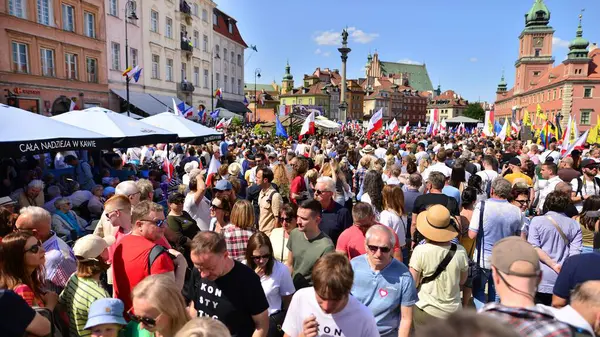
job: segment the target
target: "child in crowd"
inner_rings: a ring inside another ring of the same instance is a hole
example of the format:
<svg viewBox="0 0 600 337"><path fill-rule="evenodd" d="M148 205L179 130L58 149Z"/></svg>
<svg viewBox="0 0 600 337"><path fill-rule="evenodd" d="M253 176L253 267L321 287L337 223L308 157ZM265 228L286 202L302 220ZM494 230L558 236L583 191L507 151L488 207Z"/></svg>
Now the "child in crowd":
<svg viewBox="0 0 600 337"><path fill-rule="evenodd" d="M94 301L90 307L88 318L85 329L91 331L91 337L117 337L120 331L127 323L123 317L124 305L121 300L112 298L105 298Z"/></svg>

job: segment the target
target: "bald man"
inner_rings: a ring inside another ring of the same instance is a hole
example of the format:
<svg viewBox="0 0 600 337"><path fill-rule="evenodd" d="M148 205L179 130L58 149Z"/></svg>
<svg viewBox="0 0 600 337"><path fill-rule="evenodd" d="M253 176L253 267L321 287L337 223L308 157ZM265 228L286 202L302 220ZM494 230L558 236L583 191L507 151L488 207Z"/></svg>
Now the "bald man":
<svg viewBox="0 0 600 337"><path fill-rule="evenodd" d="M573 179L579 178L582 174L580 172L574 169L574 161L572 157L565 157L567 158L563 158L560 162L558 173L559 178L566 182L570 183Z"/></svg>
<svg viewBox="0 0 600 337"><path fill-rule="evenodd" d="M569 297L577 285L592 280L600 280L600 268L590 268L590 266L596 266L600 265L600 252L595 251L591 253L575 255L567 259L561 268L553 289L552 306L559 308L567 305Z"/></svg>
<svg viewBox="0 0 600 337"><path fill-rule="evenodd" d="M578 285L574 289L570 297L570 304L560 309L553 309L555 317L560 321L571 325L595 335L600 335L600 280L591 280Z"/></svg>
<svg viewBox="0 0 600 337"><path fill-rule="evenodd" d="M50 213L41 207L33 206L29 206L21 209L15 225L18 230L25 230L33 232L36 238L42 242L45 253L45 277L47 290L55 291L58 295L64 288L69 278L77 269L76 259L70 247L51 230L51 217Z"/></svg>

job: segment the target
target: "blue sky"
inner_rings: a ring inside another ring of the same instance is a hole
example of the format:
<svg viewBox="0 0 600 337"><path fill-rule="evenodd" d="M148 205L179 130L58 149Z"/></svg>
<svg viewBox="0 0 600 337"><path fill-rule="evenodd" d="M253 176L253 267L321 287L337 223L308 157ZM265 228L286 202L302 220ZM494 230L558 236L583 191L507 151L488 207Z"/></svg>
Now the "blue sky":
<svg viewBox="0 0 600 337"><path fill-rule="evenodd" d="M248 45L257 45L258 53L246 50L245 81L254 83L254 70L260 67L262 76L258 83L270 83L273 79L280 83L287 59L289 60L297 87L305 73L312 73L316 67L341 68L341 61L337 49L341 31L345 26L350 27L349 47L353 49L348 57L348 78L364 77L364 68L368 53L377 50L381 60L425 63L434 86L441 84L442 90L453 89L467 99L492 101L504 67L509 88L514 82L514 63L518 55L518 36L524 27L524 16L535 0L504 0L500 1L482 0L430 0L425 2L405 0L309 0L299 1L277 0L215 0L219 8L236 19L241 33ZM544 0L551 12L550 25L555 29L553 53L557 64L566 58L568 42L574 38L580 10L585 8L583 24L584 36L591 42L600 42L600 0Z"/></svg>

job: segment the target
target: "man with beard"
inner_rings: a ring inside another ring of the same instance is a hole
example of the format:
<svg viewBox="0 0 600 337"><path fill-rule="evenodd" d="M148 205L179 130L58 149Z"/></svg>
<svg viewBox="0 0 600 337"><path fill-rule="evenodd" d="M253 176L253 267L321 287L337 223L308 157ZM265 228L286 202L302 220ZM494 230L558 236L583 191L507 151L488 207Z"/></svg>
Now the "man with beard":
<svg viewBox="0 0 600 337"><path fill-rule="evenodd" d="M600 194L600 178L596 177L598 173L598 163L592 159L584 159L581 163L581 167L583 174L581 177L574 178L570 182L572 189L571 198L577 209L580 213L583 207L583 202L591 196Z"/></svg>

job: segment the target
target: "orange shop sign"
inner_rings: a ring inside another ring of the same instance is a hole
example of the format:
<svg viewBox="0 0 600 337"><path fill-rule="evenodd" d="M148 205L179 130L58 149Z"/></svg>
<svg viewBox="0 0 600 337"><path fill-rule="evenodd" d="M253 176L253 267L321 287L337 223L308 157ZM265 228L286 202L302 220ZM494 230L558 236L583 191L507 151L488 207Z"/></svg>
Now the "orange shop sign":
<svg viewBox="0 0 600 337"><path fill-rule="evenodd" d="M15 88L14 89L14 93L17 95L27 94L30 95L40 95L40 91L39 90L27 89L17 87Z"/></svg>

